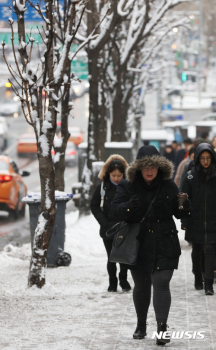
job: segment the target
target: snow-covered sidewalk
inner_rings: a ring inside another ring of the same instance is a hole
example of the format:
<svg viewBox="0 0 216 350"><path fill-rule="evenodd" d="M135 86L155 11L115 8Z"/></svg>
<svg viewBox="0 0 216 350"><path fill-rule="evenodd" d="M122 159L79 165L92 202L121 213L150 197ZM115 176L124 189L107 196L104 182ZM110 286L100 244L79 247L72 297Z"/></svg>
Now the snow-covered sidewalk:
<svg viewBox="0 0 216 350"><path fill-rule="evenodd" d="M132 336L136 325L136 317L132 299L132 292L123 293L119 287L118 293L107 293L108 280L106 269L106 256L102 241L98 235L99 227L93 216L83 217L77 221L78 217L77 212L66 215L67 225L65 251L72 254L72 264L68 267L63 267L47 270L47 284L41 291L36 288L27 289L27 282L30 254L30 243L20 248L7 246L4 252L0 253L0 350L29 350L33 349L44 350L119 350L145 349L149 350L158 349L152 337L152 333L157 329L153 309L151 304L148 320L147 336L145 340L133 340ZM194 290L190 253L191 249L183 239L184 232L180 232L182 251L179 269L175 272L171 283L172 297L172 304L168 323L170 327L169 330L184 331L205 331L205 339L173 340L167 347L173 350L178 349L184 350L191 349L208 350L216 348L216 296L204 297L204 291L198 291ZM130 275L129 280L133 286L133 283Z"/></svg>

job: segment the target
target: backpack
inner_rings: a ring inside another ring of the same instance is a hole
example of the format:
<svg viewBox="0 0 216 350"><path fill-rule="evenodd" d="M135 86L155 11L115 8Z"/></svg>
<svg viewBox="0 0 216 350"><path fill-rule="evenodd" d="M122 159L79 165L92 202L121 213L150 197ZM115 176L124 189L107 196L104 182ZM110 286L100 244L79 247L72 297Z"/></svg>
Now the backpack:
<svg viewBox="0 0 216 350"><path fill-rule="evenodd" d="M189 180L193 179L192 171L190 169L187 173L187 177Z"/></svg>

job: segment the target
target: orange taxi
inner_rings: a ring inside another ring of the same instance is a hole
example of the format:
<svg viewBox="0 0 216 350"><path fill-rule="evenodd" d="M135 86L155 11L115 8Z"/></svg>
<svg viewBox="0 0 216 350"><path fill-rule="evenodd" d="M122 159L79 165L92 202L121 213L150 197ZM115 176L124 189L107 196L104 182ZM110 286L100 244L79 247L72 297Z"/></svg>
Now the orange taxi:
<svg viewBox="0 0 216 350"><path fill-rule="evenodd" d="M22 198L26 196L27 191L27 187L24 183L22 177L24 176L28 176L30 172L24 171L20 173L18 168L15 162L11 158L6 156L0 155L0 210L8 211L10 216L16 219L20 216L25 216L25 204L21 202Z"/></svg>
<svg viewBox="0 0 216 350"><path fill-rule="evenodd" d="M36 138L34 133L27 133L21 135L18 141L17 148L17 155L20 156L30 154L37 154L37 147Z"/></svg>
<svg viewBox="0 0 216 350"><path fill-rule="evenodd" d="M83 134L80 128L78 127L68 127L68 128L70 135L69 140L67 141L72 142L77 146L81 143L83 142Z"/></svg>

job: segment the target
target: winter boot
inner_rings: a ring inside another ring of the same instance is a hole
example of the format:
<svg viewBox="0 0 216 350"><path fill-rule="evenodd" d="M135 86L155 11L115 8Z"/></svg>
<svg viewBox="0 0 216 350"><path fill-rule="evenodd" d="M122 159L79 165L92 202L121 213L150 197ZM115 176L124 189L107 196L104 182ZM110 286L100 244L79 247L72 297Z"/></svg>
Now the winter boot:
<svg viewBox="0 0 216 350"><path fill-rule="evenodd" d="M142 339L147 335L146 330L146 325L147 325L146 321L144 321L138 320L136 329L133 335L133 338L136 339Z"/></svg>
<svg viewBox="0 0 216 350"><path fill-rule="evenodd" d="M118 281L117 277L113 277L111 278L110 276L109 281L110 283L108 288L108 292L117 292L117 285Z"/></svg>
<svg viewBox="0 0 216 350"><path fill-rule="evenodd" d="M195 273L195 281L194 285L196 290L202 290L203 288L203 283L202 276L201 272L199 273Z"/></svg>
<svg viewBox="0 0 216 350"><path fill-rule="evenodd" d="M121 287L124 292L127 292L131 290L131 287L128 281L126 280L120 280L119 284L120 284Z"/></svg>
<svg viewBox="0 0 216 350"><path fill-rule="evenodd" d="M213 285L213 281L215 280L211 279L206 279L205 277L205 295L214 295Z"/></svg>
<svg viewBox="0 0 216 350"><path fill-rule="evenodd" d="M157 326L157 332L159 336L160 332L162 332L162 334L161 339L156 339L156 345L159 345L164 346L165 344L170 342L170 337L166 336L166 339L163 339L163 333L167 331L167 329L168 325L164 322L165 323L158 323Z"/></svg>

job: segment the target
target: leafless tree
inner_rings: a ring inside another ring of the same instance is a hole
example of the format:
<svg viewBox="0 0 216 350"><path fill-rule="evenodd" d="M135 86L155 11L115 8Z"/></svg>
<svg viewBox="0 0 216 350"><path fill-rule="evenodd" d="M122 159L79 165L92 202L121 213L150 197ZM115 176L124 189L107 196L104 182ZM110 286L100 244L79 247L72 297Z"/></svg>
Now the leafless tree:
<svg viewBox="0 0 216 350"><path fill-rule="evenodd" d="M78 51L89 41L96 38L93 30L75 53L71 54L70 49L77 32L87 4L89 0L64 0L64 10L60 6L59 1L45 0L45 13L38 2L37 6L27 0L15 0L11 9L17 14L17 20L19 43L18 51L17 53L14 44L14 22L10 17L9 22L11 27L12 37L12 46L16 68L15 70L8 63L5 56L4 48L5 44L3 42L3 55L9 71L16 82L18 88L11 82L13 90L20 99L23 112L27 123L33 127L36 136L38 151L39 168L41 187L41 207L37 227L35 233L32 255L30 266L28 283L29 287L35 285L40 288L45 284L46 274L47 251L53 229L55 217L55 171L52 160L51 151L53 144L58 152L64 152L69 134L67 128L67 118L71 105L69 99L69 92L71 81L74 77L70 71L71 62ZM40 59L36 67L31 64L32 58L32 51L35 40L31 34L26 40L24 12L28 11L28 6L32 6L37 11L44 21L43 29L39 31L44 44L45 49L43 53L40 52ZM56 141L56 125L57 113L59 113L58 104L61 99L63 101L62 126L62 138ZM18 64L17 55L20 55L22 65Z"/></svg>
<svg viewBox="0 0 216 350"><path fill-rule="evenodd" d="M161 22L169 10L180 3L185 2L185 0L168 0L164 1L146 0L118 0L109 2L105 0L102 2L95 0L93 5L88 5L87 14L87 22L86 29L88 33L95 24L106 11L108 15L100 28L100 32L98 38L90 43L87 48L89 61L90 87L89 123L88 132L88 158L86 170L88 167L88 179L92 166L92 162L100 160L101 154L104 154L104 143L105 139L100 137L100 126L105 124L103 120L108 114L112 116L112 124L111 141L125 141L128 139L127 130L127 119L130 101L133 92L134 80L136 75L132 70L128 70L128 66L136 68L143 56L142 54L149 37L160 28ZM101 106L104 96L106 99L106 105L109 113L105 113ZM169 24L169 19L163 25ZM99 78L103 77L102 84ZM99 73L101 69L104 73ZM106 59L105 63L102 58Z"/></svg>

